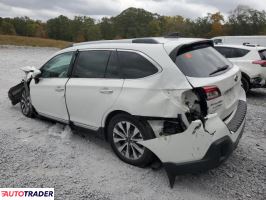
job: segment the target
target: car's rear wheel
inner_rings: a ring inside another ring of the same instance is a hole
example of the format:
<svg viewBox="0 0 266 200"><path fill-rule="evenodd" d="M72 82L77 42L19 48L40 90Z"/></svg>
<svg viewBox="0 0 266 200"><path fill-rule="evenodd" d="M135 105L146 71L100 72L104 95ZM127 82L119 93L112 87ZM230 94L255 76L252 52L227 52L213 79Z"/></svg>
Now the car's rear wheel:
<svg viewBox="0 0 266 200"><path fill-rule="evenodd" d="M27 93L25 89L24 91L23 89L21 98L20 103L20 105L22 114L26 116L26 117L30 117L31 118L35 117L35 112L33 107L31 103L30 95L28 94Z"/></svg>
<svg viewBox="0 0 266 200"><path fill-rule="evenodd" d="M250 90L250 84L248 80L244 77L242 77L241 82L242 82L242 86L246 93Z"/></svg>
<svg viewBox="0 0 266 200"><path fill-rule="evenodd" d="M132 116L125 114L118 114L112 118L108 126L108 138L111 144L112 148L118 157L125 162L132 165L143 167L150 163L153 159L153 153L149 150L137 142L141 141L154 138L153 132L149 126L144 122L138 120Z"/></svg>

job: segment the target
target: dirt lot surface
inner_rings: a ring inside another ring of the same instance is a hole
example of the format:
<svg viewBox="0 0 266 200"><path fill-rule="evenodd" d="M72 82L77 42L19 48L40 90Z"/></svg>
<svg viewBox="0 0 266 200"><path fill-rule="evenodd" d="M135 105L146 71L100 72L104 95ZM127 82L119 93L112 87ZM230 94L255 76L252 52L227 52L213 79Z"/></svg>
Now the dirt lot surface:
<svg viewBox="0 0 266 200"><path fill-rule="evenodd" d="M12 107L7 96L7 92L9 88L19 82L23 74L18 68L28 65L39 66L51 55L58 50L51 48L41 48L23 47L1 46L0 51L0 176L0 187L51 187L55 188L56 199L115 199L168 199L172 200L183 199L252 199L261 200L266 198L266 89L253 90L248 96L248 112L245 132L237 149L225 163L218 168L202 174L177 176L174 188L170 188L166 174L163 169L155 171L149 168L142 169L125 164L116 157L107 143L93 135L83 137L78 134L73 134L68 126L37 119L30 119L23 116L18 105Z"/></svg>

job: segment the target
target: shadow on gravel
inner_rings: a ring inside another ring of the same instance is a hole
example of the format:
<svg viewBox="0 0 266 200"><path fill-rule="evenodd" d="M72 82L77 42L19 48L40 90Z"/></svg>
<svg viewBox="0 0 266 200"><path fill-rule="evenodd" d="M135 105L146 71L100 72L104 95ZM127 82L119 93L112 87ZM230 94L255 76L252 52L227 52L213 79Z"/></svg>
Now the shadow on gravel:
<svg viewBox="0 0 266 200"><path fill-rule="evenodd" d="M247 97L250 98L266 98L266 89L258 89L256 90L251 90L247 93Z"/></svg>
<svg viewBox="0 0 266 200"><path fill-rule="evenodd" d="M88 130L81 130L77 129L79 130L74 129L73 131L72 129L72 133L77 136L90 141L99 146L99 148L110 149L110 153L112 151L108 142L109 141L107 141L102 137L104 136L100 136L97 132Z"/></svg>
<svg viewBox="0 0 266 200"><path fill-rule="evenodd" d="M247 100L248 104L264 106L266 106L266 89L262 88L260 89L254 89L250 90L247 94Z"/></svg>

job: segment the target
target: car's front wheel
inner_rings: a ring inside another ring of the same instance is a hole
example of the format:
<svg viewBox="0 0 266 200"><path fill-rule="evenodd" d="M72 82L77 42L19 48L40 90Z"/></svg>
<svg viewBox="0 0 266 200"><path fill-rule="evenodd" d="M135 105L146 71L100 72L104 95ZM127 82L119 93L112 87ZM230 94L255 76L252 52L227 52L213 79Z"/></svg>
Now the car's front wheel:
<svg viewBox="0 0 266 200"><path fill-rule="evenodd" d="M25 89L22 92L21 100L20 101L20 105L23 116L24 114L27 117L33 118L35 116L35 112L33 107L31 103L30 97L29 93L28 95Z"/></svg>
<svg viewBox="0 0 266 200"><path fill-rule="evenodd" d="M108 138L111 144L112 148L118 157L125 162L132 165L143 167L150 163L153 159L153 153L149 150L137 142L141 141L154 138L153 133L150 127L144 122L142 122L130 115L124 114L119 114L112 118L108 126Z"/></svg>

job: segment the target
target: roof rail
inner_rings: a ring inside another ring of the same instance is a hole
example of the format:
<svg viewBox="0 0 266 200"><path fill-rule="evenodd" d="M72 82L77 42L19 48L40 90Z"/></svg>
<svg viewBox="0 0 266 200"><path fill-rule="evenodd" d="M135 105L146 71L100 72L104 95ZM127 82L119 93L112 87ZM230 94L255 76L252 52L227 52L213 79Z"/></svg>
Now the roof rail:
<svg viewBox="0 0 266 200"><path fill-rule="evenodd" d="M126 39L110 40L104 40L94 41L90 41L78 43L74 43L73 46L77 46L84 45L93 44L110 43L136 43L153 44L159 44L159 42L153 38L137 38L133 39Z"/></svg>
<svg viewBox="0 0 266 200"><path fill-rule="evenodd" d="M133 38L132 43L139 43L154 44L159 44L159 42L152 38L136 38L138 39L134 39Z"/></svg>
<svg viewBox="0 0 266 200"><path fill-rule="evenodd" d="M170 33L163 37L168 38L176 38L180 37L180 33L178 32L174 32Z"/></svg>
<svg viewBox="0 0 266 200"><path fill-rule="evenodd" d="M247 42L242 43L244 44L242 45L247 46L254 47L259 46L261 45L255 44L251 44Z"/></svg>
<svg viewBox="0 0 266 200"><path fill-rule="evenodd" d="M82 45L95 44L110 43L132 43L132 39L120 39L118 40L103 40L93 41L89 41L78 43L74 43L73 46L78 46Z"/></svg>

